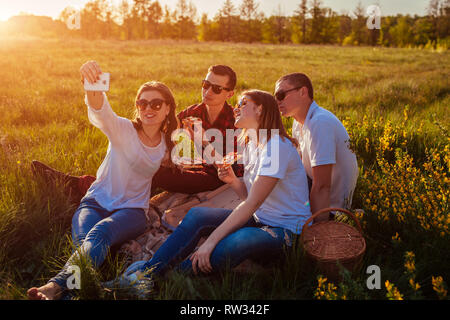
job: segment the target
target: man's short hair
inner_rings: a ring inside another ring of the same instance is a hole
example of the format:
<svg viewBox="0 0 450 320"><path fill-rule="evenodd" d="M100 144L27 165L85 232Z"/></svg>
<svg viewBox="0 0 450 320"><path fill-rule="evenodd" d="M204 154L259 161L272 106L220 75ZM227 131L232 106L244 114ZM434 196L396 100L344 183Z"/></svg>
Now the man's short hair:
<svg viewBox="0 0 450 320"><path fill-rule="evenodd" d="M224 76L224 75L228 76L229 80L228 81L228 89L233 90L234 90L237 82L237 79L236 74L231 67L224 65L214 65L209 68L208 72L211 72L217 75L219 75Z"/></svg>
<svg viewBox="0 0 450 320"><path fill-rule="evenodd" d="M283 76L276 82L278 83L282 83L280 82L286 81L294 87L301 87L305 86L308 90L308 94L312 101L313 99L314 101L314 92L313 87L311 81L308 76L302 73L294 73Z"/></svg>

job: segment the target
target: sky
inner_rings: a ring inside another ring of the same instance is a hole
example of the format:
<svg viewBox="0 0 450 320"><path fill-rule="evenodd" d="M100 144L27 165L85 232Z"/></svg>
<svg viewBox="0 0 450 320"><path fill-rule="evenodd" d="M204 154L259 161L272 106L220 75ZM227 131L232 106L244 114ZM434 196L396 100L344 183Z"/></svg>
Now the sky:
<svg viewBox="0 0 450 320"><path fill-rule="evenodd" d="M82 7L90 0L0 0L0 21L5 21L11 16L16 15L22 12L30 14L52 16L50 17L57 18L62 10L67 6ZM324 6L329 7L340 14L345 11L349 13L355 8L360 1L364 7L374 4L379 4L383 15L394 15L398 13L415 15L413 14L425 15L429 0L322 0ZM298 6L301 0L257 0L260 9L267 15L271 15L277 11L279 6L284 14L291 15ZM211 19L224 4L224 0L191 0L196 7L198 14L207 13ZM158 0L162 6L167 5L173 8L179 0ZM237 8L243 0L232 0ZM121 0L111 0L117 4Z"/></svg>

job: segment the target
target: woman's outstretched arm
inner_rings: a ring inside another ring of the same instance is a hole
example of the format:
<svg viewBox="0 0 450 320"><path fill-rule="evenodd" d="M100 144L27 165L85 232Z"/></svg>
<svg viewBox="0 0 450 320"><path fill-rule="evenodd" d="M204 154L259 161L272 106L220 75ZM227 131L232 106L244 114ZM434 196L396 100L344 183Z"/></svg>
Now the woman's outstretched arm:
<svg viewBox="0 0 450 320"><path fill-rule="evenodd" d="M111 143L116 146L122 146L129 143L130 135L125 133L132 133L134 129L129 119L118 117L112 109L104 92L100 91L86 91L86 97L85 102L88 107L88 117L91 123L102 131L108 138ZM97 62L93 61L87 61L80 69L81 77L91 83L95 83L102 73L101 69Z"/></svg>

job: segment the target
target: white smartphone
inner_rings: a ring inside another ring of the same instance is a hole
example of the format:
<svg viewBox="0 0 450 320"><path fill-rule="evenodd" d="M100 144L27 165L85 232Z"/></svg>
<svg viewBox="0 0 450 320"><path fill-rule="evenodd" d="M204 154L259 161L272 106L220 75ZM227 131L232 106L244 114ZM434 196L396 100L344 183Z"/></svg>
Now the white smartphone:
<svg viewBox="0 0 450 320"><path fill-rule="evenodd" d="M110 77L110 73L103 73L99 76L100 80L92 84L90 83L85 79L84 80L84 89L87 91L101 91L105 92L109 91Z"/></svg>

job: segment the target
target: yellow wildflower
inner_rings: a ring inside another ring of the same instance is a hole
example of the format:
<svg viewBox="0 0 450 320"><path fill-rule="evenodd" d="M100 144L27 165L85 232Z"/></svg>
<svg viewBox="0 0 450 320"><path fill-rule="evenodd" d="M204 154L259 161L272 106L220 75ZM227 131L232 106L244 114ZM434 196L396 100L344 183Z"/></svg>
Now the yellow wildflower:
<svg viewBox="0 0 450 320"><path fill-rule="evenodd" d="M403 295L399 292L397 288L387 280L386 279L385 285L387 292L386 297L390 300L403 300Z"/></svg>
<svg viewBox="0 0 450 320"><path fill-rule="evenodd" d="M442 277L440 276L436 277L432 276L432 281L433 289L437 294L440 300L445 299L447 295L447 291L445 287L445 284Z"/></svg>
<svg viewBox="0 0 450 320"><path fill-rule="evenodd" d="M409 281L409 283L411 287L414 291L418 291L419 290L421 286L416 282L415 282L413 278L410 278Z"/></svg>

